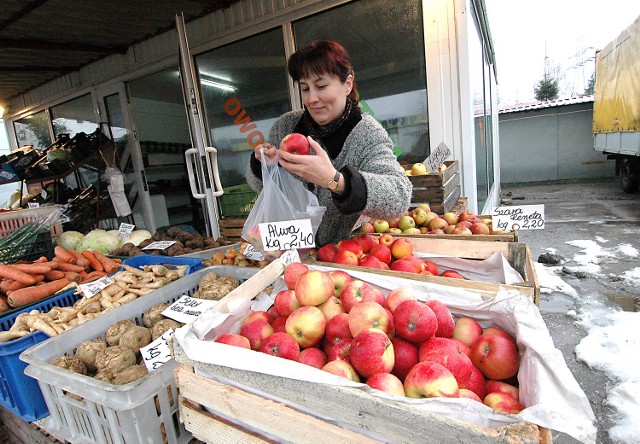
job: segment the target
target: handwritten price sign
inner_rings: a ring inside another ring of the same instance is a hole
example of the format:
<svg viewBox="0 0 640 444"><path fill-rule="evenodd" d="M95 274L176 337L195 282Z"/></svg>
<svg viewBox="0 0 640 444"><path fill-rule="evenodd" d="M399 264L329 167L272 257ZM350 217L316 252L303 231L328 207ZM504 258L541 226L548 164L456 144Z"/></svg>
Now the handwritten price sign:
<svg viewBox="0 0 640 444"><path fill-rule="evenodd" d="M122 223L121 223L119 228L118 235L120 237L124 239L125 239L129 238L135 226L134 224Z"/></svg>
<svg viewBox="0 0 640 444"><path fill-rule="evenodd" d="M423 163L431 173L437 172L439 168L444 162L451 154L451 152L447 145L443 142L438 145L439 146L432 151L430 155Z"/></svg>
<svg viewBox="0 0 640 444"><path fill-rule="evenodd" d="M492 216L493 222L493 227L495 230L506 231L512 230L515 228L519 230L545 229L544 209L544 205L527 205L525 206L517 206L499 207L495 209Z"/></svg>
<svg viewBox="0 0 640 444"><path fill-rule="evenodd" d="M84 284L80 284L79 287L85 296L85 297L90 298L96 295L102 290L114 282L107 276L101 278Z"/></svg>
<svg viewBox="0 0 640 444"><path fill-rule="evenodd" d="M175 241L155 241L143 248L141 249L144 250L163 250L170 247L171 246L177 242Z"/></svg>
<svg viewBox="0 0 640 444"><path fill-rule="evenodd" d="M162 315L182 323L189 323L194 321L199 315L215 306L219 302L215 300L208 300L193 298L184 294L176 301L162 312Z"/></svg>
<svg viewBox="0 0 640 444"><path fill-rule="evenodd" d="M312 228L310 219L304 219L300 220L295 220L276 222L263 223L259 224L259 229L263 245L265 251L298 249L311 248L315 247L315 239Z"/></svg>
<svg viewBox="0 0 640 444"><path fill-rule="evenodd" d="M140 348L140 352L144 362L149 372L150 372L160 367L171 360L172 358L171 352L167 341L174 335L174 329L169 329L159 338L144 347Z"/></svg>

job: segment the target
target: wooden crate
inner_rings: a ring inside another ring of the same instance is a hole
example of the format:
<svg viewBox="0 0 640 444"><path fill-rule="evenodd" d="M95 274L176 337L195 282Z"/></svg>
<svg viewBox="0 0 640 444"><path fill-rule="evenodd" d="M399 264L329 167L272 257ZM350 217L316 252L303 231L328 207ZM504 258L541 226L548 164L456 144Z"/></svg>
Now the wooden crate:
<svg viewBox="0 0 640 444"><path fill-rule="evenodd" d="M228 241L233 242L238 242L242 241L242 230L247 218L245 217L222 217L219 221L220 230L220 234L225 237Z"/></svg>
<svg viewBox="0 0 640 444"><path fill-rule="evenodd" d="M414 176L408 176L413 186L412 203L416 204L421 203L429 203L431 210L437 213L442 214L451 210L456 204L461 195L461 181L460 177L459 162L455 161L445 161L446 169L442 172L430 173L426 175ZM404 168L411 168L407 164Z"/></svg>
<svg viewBox="0 0 640 444"><path fill-rule="evenodd" d="M470 242L466 240L437 238L433 236L419 235L408 236L413 243L414 251L460 257L466 259L486 259L498 252L502 253L509 263L524 279L523 283L510 285L495 283L456 279L379 269L366 268L366 271L393 276L401 276L405 278L459 287L474 291L482 290L494 295L500 287L516 289L524 294L539 307L540 299L540 287L533 263L531 252L527 244L512 242L496 242L478 241ZM348 270L362 271L364 267L313 261L320 265ZM307 258L304 262L312 262L312 258Z"/></svg>
<svg viewBox="0 0 640 444"><path fill-rule="evenodd" d="M423 442L427 436L429 442L449 443L468 442L493 444L502 443L552 443L551 431L524 421L494 429L474 425L456 418L422 410L409 404L371 395L365 391L355 388L304 381L191 360L175 339L171 343L174 358L183 365L175 370L175 379L179 392L180 419L195 438L210 443L226 442L261 443L267 442L344 443ZM284 270L280 260L276 260L221 301L216 309L226 313L237 301L255 298L273 278L279 276ZM205 372L210 378L194 373L195 369Z"/></svg>

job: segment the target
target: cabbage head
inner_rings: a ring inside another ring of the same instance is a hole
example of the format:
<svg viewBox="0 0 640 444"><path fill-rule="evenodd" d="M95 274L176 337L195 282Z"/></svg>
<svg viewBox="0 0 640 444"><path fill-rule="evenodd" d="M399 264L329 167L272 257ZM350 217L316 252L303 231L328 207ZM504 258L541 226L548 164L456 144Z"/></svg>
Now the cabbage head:
<svg viewBox="0 0 640 444"><path fill-rule="evenodd" d="M75 231L66 231L57 236L55 241L57 246L58 245L65 249L76 249L77 244L85 237L82 233Z"/></svg>
<svg viewBox="0 0 640 444"><path fill-rule="evenodd" d="M121 239L117 236L108 233L104 230L100 229L94 229L87 234L76 246L76 251L81 252L85 250L96 251L100 252L104 254L109 254L118 248Z"/></svg>

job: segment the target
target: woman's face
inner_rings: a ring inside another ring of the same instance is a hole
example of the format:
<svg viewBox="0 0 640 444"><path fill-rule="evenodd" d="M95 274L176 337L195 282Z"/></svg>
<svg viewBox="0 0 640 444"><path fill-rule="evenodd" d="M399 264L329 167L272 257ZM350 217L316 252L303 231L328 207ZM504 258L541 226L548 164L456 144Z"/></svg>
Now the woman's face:
<svg viewBox="0 0 640 444"><path fill-rule="evenodd" d="M329 124L341 115L345 107L346 99L352 88L353 82L353 76L349 75L346 81L342 82L338 76L326 74L300 79L299 83L302 91L302 100L304 105L316 123L322 126Z"/></svg>

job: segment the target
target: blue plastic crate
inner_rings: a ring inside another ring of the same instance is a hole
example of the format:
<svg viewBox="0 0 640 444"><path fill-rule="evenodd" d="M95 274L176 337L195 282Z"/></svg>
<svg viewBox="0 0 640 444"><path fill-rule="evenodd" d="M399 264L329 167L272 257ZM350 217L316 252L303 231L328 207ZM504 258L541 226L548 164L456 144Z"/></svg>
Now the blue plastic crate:
<svg viewBox="0 0 640 444"><path fill-rule="evenodd" d="M144 254L131 257L123 261L123 264L141 269L144 265L158 265L162 264L169 265L184 265L188 266L186 274L190 274L203 268L202 261L204 260L200 258L189 258L155 255L148 255Z"/></svg>
<svg viewBox="0 0 640 444"><path fill-rule="evenodd" d="M21 338L5 343L0 343L0 404L27 422L32 422L50 415L37 380L25 375L24 370L27 364L18 358L21 353L34 345L49 339L48 334L38 331ZM15 311L0 320L0 325L3 332L10 329L19 314L36 309L42 312L47 312L55 307L71 306L83 296L79 294L74 294L75 290L68 290L39 303L30 305Z"/></svg>

